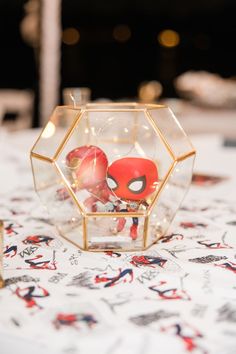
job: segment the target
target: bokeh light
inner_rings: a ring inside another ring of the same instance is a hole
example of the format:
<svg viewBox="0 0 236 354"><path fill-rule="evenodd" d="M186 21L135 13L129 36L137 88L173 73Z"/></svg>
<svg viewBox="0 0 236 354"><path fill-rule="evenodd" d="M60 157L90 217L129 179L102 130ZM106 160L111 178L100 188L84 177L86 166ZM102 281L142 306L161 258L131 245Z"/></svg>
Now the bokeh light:
<svg viewBox="0 0 236 354"><path fill-rule="evenodd" d="M78 43L80 39L80 35L79 31L75 28L74 28L70 27L72 28L67 28L63 31L62 36L62 40L64 44L69 45L74 45Z"/></svg>
<svg viewBox="0 0 236 354"><path fill-rule="evenodd" d="M116 41L121 42L126 42L130 39L131 35L131 31L129 27L130 26L124 25L118 25L114 27L113 32L113 37Z"/></svg>
<svg viewBox="0 0 236 354"><path fill-rule="evenodd" d="M157 37L158 41L159 42L161 46L170 48L178 46L180 42L180 38L179 34L175 31L170 29L167 29L160 32Z"/></svg>
<svg viewBox="0 0 236 354"><path fill-rule="evenodd" d="M156 100L161 96L163 89L161 83L157 81L153 80L154 81L145 82L141 83L138 89L138 96L140 101L148 103L148 102L152 102Z"/></svg>

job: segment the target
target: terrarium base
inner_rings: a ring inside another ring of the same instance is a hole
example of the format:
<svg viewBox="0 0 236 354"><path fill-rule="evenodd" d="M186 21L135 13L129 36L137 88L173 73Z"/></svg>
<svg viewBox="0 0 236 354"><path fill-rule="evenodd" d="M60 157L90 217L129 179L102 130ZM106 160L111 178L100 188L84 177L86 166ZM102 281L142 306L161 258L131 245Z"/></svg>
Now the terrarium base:
<svg viewBox="0 0 236 354"><path fill-rule="evenodd" d="M164 235L165 234L159 234L151 244L145 247L139 248L141 249L135 248L126 248L128 249L122 248L114 248L116 247L108 248L97 248L97 249L89 247L88 246L84 248L80 246L75 242L63 234L60 229L57 228L59 235L67 241L72 244L78 248L83 251L96 252L105 252L109 251L118 252L136 252L143 251L148 249L159 241Z"/></svg>

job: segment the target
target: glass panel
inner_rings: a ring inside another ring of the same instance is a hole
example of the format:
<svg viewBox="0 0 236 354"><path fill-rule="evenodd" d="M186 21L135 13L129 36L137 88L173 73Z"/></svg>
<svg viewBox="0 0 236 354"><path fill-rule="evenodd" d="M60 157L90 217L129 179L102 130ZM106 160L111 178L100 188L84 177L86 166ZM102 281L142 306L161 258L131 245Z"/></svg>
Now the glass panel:
<svg viewBox="0 0 236 354"><path fill-rule="evenodd" d="M69 108L65 106L66 107L57 107L54 111L49 121L45 127L40 137L33 150L33 152L46 157L53 158L58 148L62 142L68 131L78 117L80 110L78 109Z"/></svg>
<svg viewBox="0 0 236 354"><path fill-rule="evenodd" d="M171 223L190 185L192 177L192 172L194 160L194 156L192 156L180 162L176 165L159 197L157 202L151 212L148 231L147 246L155 241L165 234Z"/></svg>
<svg viewBox="0 0 236 354"><path fill-rule="evenodd" d="M129 217L114 217L110 216L104 217L94 217L88 216L87 227L88 246L90 250L104 250L108 249L131 250L141 250L143 247L143 238L144 222L145 218L140 216L135 218Z"/></svg>
<svg viewBox="0 0 236 354"><path fill-rule="evenodd" d="M189 139L183 130L173 112L168 108L162 108L158 109L152 109L154 110L149 109L148 111L153 119L155 123L160 130L169 145L174 153L175 157L181 156L193 150L194 149Z"/></svg>
<svg viewBox="0 0 236 354"><path fill-rule="evenodd" d="M172 160L166 148L147 118L144 112L96 112L84 113L59 156L57 163L74 191L78 201L87 212L133 211L146 210L153 199L157 190L172 164ZM110 183L116 183L120 188L114 189Z"/></svg>
<svg viewBox="0 0 236 354"><path fill-rule="evenodd" d="M144 157L149 159L155 162L158 168L158 178L160 183L163 180L167 173L173 161L170 155L163 142L160 138L158 134L153 128L145 114L141 112L137 114L137 118L135 123L135 130L136 128L135 134L134 153L138 156Z"/></svg>
<svg viewBox="0 0 236 354"><path fill-rule="evenodd" d="M135 112L128 111L124 112L120 112L118 107L112 106L112 110L113 109L117 108L117 111L107 111L103 112L95 111L88 111L87 114L90 130L90 144L97 145L104 145L104 149L108 144L117 147L118 144L122 144L122 146L124 153L128 153L131 148L132 149L135 118ZM107 109L111 108L108 105ZM121 107L122 110L126 107Z"/></svg>
<svg viewBox="0 0 236 354"><path fill-rule="evenodd" d="M83 220L78 207L65 188L65 187L55 166L51 163L32 158L33 171L36 190L42 202L47 209L52 221L56 226L62 235L80 247L83 247Z"/></svg>

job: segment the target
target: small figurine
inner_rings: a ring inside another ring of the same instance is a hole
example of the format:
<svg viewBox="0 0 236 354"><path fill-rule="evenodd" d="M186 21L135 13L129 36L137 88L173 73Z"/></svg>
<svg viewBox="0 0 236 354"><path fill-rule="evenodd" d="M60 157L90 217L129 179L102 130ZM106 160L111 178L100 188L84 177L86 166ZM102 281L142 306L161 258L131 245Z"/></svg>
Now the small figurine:
<svg viewBox="0 0 236 354"><path fill-rule="evenodd" d="M92 195L84 201L84 205L90 210L94 212L97 211L96 202L100 201L101 203L105 203L109 200L109 196L111 193L107 185L106 178L107 169L108 165L108 161L105 153L99 148L95 146L90 145L78 147L69 152L66 157L66 163L70 170L73 182L72 185L74 191L85 189Z"/></svg>
<svg viewBox="0 0 236 354"><path fill-rule="evenodd" d="M146 158L130 157L125 157L115 161L108 167L107 178L107 184L114 194L120 201L120 203L116 208L117 211L124 212L136 212L143 207L145 209L149 206L146 200L150 195L154 193L157 187L158 179L158 173L157 168L154 162ZM132 217L133 223L130 229L130 235L133 240L137 239L138 221L138 217ZM117 232L122 231L126 222L125 218L119 218L117 226Z"/></svg>
<svg viewBox="0 0 236 354"><path fill-rule="evenodd" d="M76 182L79 189L83 189L84 188L88 189L92 187L105 180L108 163L107 157L103 151L99 148L95 146L90 145L88 146L84 146L78 147L69 152L66 157L66 162L72 171L72 174Z"/></svg>
<svg viewBox="0 0 236 354"><path fill-rule="evenodd" d="M93 212L136 212L141 209L145 210L148 206L147 199L150 195L154 193L157 187L158 179L158 172L155 163L149 159L136 157L127 157L116 160L108 167L108 160L105 153L99 148L95 146L90 145L78 147L69 152L66 157L66 163L70 171L72 179L72 187L75 192L84 189L88 191L90 195L83 203L87 209ZM130 229L130 237L136 241L138 234L138 217L132 217L133 223ZM112 231L117 233L123 230L127 220L123 217L118 217L117 226Z"/></svg>

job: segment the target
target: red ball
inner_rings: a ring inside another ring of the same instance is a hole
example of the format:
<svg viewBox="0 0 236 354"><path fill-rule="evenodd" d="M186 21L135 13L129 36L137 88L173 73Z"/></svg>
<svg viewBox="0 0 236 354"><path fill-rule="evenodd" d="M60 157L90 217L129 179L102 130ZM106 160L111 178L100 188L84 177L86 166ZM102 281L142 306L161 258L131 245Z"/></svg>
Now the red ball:
<svg viewBox="0 0 236 354"><path fill-rule="evenodd" d="M106 178L107 169L108 165L108 161L105 153L99 148L95 146L90 145L88 146L83 146L76 148L68 153L66 157L66 162L68 167L70 167L73 173L76 177L77 182L80 189L87 189L91 188L95 185L105 180Z"/></svg>

